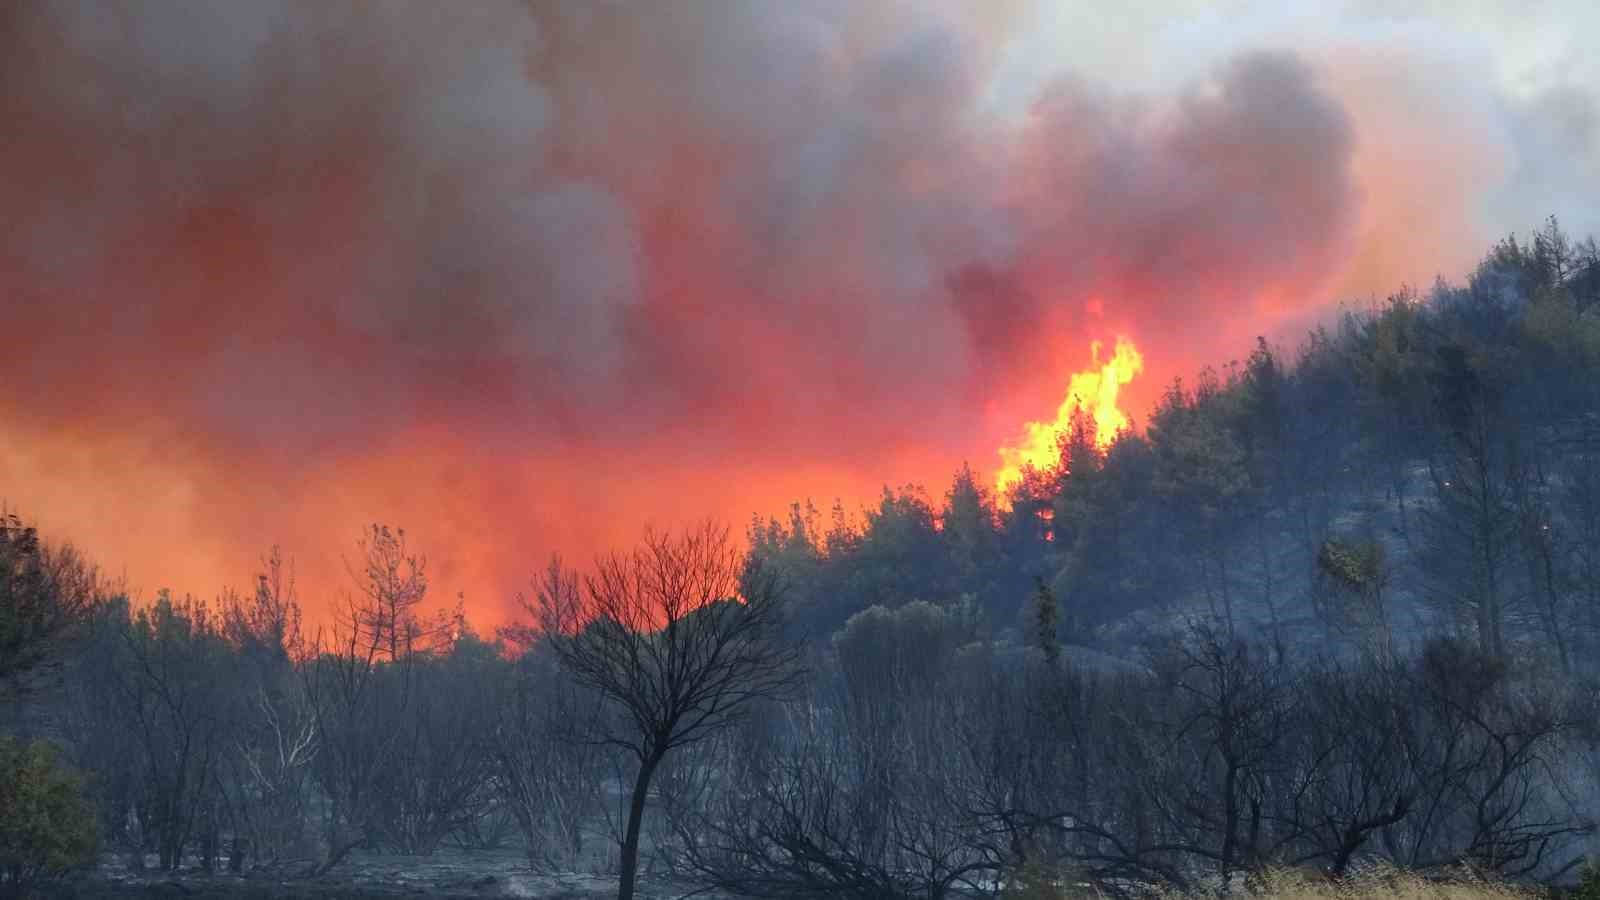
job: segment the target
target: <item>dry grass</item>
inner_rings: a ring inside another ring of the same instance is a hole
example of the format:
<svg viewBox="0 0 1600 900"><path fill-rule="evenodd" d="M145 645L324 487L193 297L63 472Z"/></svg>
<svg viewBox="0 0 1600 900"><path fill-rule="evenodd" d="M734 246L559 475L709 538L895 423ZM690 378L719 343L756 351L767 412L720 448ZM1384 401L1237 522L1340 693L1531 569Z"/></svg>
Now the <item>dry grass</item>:
<svg viewBox="0 0 1600 900"><path fill-rule="evenodd" d="M1539 900L1539 892L1516 886L1483 880L1468 873L1449 879L1426 879L1410 873L1389 869L1373 869L1338 882L1331 881L1314 872L1294 870L1278 870L1251 878L1250 883L1227 892L1172 893L1162 896L1159 900L1225 900L1232 897L1241 900ZM1041 878L1037 871L1024 874L1005 896L1021 900L1103 900L1093 889L1073 889L1054 879Z"/></svg>
<svg viewBox="0 0 1600 900"><path fill-rule="evenodd" d="M1248 892L1250 896L1275 900L1530 900L1537 895L1532 892L1515 886L1468 877L1446 880L1428 880L1412 874L1388 870L1373 870L1338 883L1297 871L1279 871L1268 873Z"/></svg>

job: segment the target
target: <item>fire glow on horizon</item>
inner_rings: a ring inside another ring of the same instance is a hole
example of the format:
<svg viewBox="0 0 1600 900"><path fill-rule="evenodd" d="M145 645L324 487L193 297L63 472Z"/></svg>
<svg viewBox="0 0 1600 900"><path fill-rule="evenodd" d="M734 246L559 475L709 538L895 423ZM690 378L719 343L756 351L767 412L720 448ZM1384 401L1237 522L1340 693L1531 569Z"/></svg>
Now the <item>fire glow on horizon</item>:
<svg viewBox="0 0 1600 900"><path fill-rule="evenodd" d="M1184 16L1161 0L1086 19L1045 0L818 0L814 2L369 4L155 3L37 0L0 10L0 199L0 383L0 502L82 549L142 597L165 587L202 596L250 581L271 546L295 563L309 622L326 623L340 607L352 541L374 522L406 527L427 556L436 598L464 595L473 626L491 628L522 615L514 598L553 551L576 562L633 545L643 528L779 514L797 500L864 510L887 485L940 485L967 462L994 477L997 447L1029 451L1021 422L1047 418L1067 394L1139 418L1164 385L1267 335L1291 344L1339 301L1467 273L1491 240L1556 213L1576 234L1600 231L1593 209L1600 145L1577 140L1600 85L1574 16L1502 16L1520 43L1481 44L1484 21L1429 13L1398 19L1354 6L1342 17L1284 15L1285 3L1252 0L1226 18ZM1120 333L1135 339L1145 367L1130 384L1103 373ZM1045 424L1042 462L1053 463L1058 427ZM1101 379L1091 389L1070 387L1081 368ZM1096 337L1106 342L1093 365L1081 352ZM1104 441L1126 420L1096 421Z"/></svg>

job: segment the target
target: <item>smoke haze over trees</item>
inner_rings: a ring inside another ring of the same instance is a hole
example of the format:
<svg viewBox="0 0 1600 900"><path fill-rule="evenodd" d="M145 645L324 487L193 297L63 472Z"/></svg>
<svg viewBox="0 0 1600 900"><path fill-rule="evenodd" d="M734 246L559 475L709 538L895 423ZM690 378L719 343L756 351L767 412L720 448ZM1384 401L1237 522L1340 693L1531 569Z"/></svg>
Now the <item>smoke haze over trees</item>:
<svg viewBox="0 0 1600 900"><path fill-rule="evenodd" d="M77 771L103 848L132 866L315 876L377 850L414 858L515 846L535 871L621 871L626 893L699 886L747 897L947 897L1065 878L1117 896L1162 887L1197 890L1288 866L1340 876L1379 863L1441 875L1459 868L1533 882L1570 879L1594 846L1599 749L1593 701L1600 647L1600 250L1551 221L1530 236L1499 241L1466 281L1350 308L1288 351L1262 339L1243 360L1169 385L1142 434L1124 433L1103 447L1086 428L1064 436L1056 463L1030 472L1001 504L967 466L941 494L890 488L862 520L799 501L786 518L754 518L745 548L718 526L656 534L589 569L531 562L524 619L495 639L479 635L457 601L438 599L434 571L409 532L370 525L347 555L343 613L330 628L303 628L304 583L281 552L266 554L251 592L136 602L16 521L5 532L6 621L60 622L53 630L8 628L11 673L53 662L52 674L7 713L11 731L51 737Z"/></svg>
<svg viewBox="0 0 1600 900"><path fill-rule="evenodd" d="M380 865L401 889L469 896L559 889L786 898L1125 897L1255 886L1284 868L1336 880L1387 866L1438 879L1469 872L1526 885L1571 882L1600 848L1600 191L1600 4L1129 0L1108 11L1051 0L843 0L700 2L37 0L0 6L0 878L0 892L148 889L348 893Z"/></svg>
<svg viewBox="0 0 1600 900"><path fill-rule="evenodd" d="M511 622L526 556L558 548L575 559L627 545L640 523L681 524L680 486L699 497L695 512L733 521L807 495L871 507L882 483L938 484L966 459L983 475L1021 423L1054 408L1092 339L1136 338L1148 367L1126 396L1137 419L1171 378L1230 357L1260 333L1290 342L1333 301L1464 276L1498 235L1554 212L1579 235L1600 231L1589 197L1600 184L1591 3L1555 4L1538 17L1492 6L1244 3L1207 15L1155 0L1121 4L1118 16L1074 16L1056 3L846 2L630 5L487 2L447 13L430 4L137 4L47 0L0 13L0 113L11 126L0 154L0 330L30 336L5 353L0 472L9 501L99 552L102 564L142 590L215 591L275 541L294 549L303 575L330 584L344 575L339 550L369 520L404 522L431 548L435 575L466 593L485 624ZM307 620L329 625L337 603L310 599Z"/></svg>

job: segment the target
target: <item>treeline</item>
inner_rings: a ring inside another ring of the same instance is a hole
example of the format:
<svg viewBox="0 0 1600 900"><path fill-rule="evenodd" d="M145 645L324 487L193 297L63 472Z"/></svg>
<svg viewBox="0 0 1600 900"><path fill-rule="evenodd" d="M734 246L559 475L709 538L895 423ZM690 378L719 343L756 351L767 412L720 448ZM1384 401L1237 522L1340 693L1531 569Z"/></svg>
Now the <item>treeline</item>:
<svg viewBox="0 0 1600 900"><path fill-rule="evenodd" d="M1167 887L1196 890L1285 865L1315 868L1337 878L1375 859L1412 869L1554 880L1578 867L1592 829L1596 708L1593 687L1445 636L1414 655L1292 656L1227 633L1222 620L1197 616L1145 644L1137 662L1112 673L1074 666L1051 626L1059 608L1047 587L1028 602L1037 627L1023 647L990 639L972 607L915 603L865 610L809 653L783 638L788 610L769 572L741 557L716 529L654 539L585 579L556 565L540 580L520 646L483 642L449 619L421 618L427 577L399 534L378 528L365 544L365 583L332 641L303 638L284 564L271 557L255 594L210 605L164 597L137 611L115 597L92 611L53 705L54 734L79 772L103 850L164 869L267 871L280 878L325 872L358 848L426 856L447 845L470 850L515 845L539 868L666 875L747 896L922 897L1020 892L1069 881L1121 896Z"/></svg>
<svg viewBox="0 0 1600 900"><path fill-rule="evenodd" d="M1064 665L1054 649L1008 657L991 641L969 641L970 627L920 602L894 612L857 617L832 643L833 664L821 669L803 698L682 763L684 793L663 796L663 816L677 841L663 846L676 862L712 884L748 896L941 897L965 893L1057 896L1061 885L1120 896L1163 888L1202 892L1280 867L1305 867L1338 878L1374 861L1440 875L1469 870L1503 878L1558 879L1581 864L1593 821L1592 761L1573 748L1595 746L1593 699L1552 679L1486 657L1470 645L1442 639L1415 657L1290 660L1199 621L1148 649L1143 669L1101 675Z"/></svg>
<svg viewBox="0 0 1600 900"><path fill-rule="evenodd" d="M1218 617L1230 630L1294 648L1415 640L1440 631L1463 637L1498 655L1514 651L1547 656L1568 670L1600 654L1600 307L1600 266L1594 241L1574 242L1552 221L1529 240L1500 242L1462 287L1439 282L1425 298L1410 288L1316 330L1290 355L1261 341L1245 360L1170 386L1140 434L1125 434L1101 451L1087 416L1063 443L1059 464L1031 475L1000 504L969 469L959 473L938 503L914 486L885 492L879 505L857 519L836 503L826 522L809 503L796 504L788 520L758 519L750 527L751 552L789 575L804 630L823 639L861 608L914 601L977 607L992 635L1017 641L1030 629L1025 599L1039 578L1061 599L1060 636L1069 643L1126 652L1173 607Z"/></svg>
<svg viewBox="0 0 1600 900"><path fill-rule="evenodd" d="M1552 223L1526 244L1503 241L1464 285L1403 293L1312 334L1290 364L1263 342L1245 362L1171 388L1144 430L1099 450L1087 425L1063 444L1060 464L1031 474L1001 506L966 469L937 505L915 490L890 491L860 519L797 505L788 521L755 521L746 553L716 526L657 536L580 574L554 560L530 586L523 626L480 638L460 613L431 606L426 564L400 531L374 526L354 554L354 590L331 629L306 633L290 565L273 552L251 590L207 602L167 595L133 605L80 559L10 520L0 542L0 664L13 733L49 739L81 782L8 743L0 785L43 785L55 799L32 831L0 831L0 886L67 870L74 859L37 863L37 835L92 827L102 849L138 865L314 875L368 849L415 855L516 846L540 869L617 871L626 897L638 875L663 875L752 897L1050 896L1074 884L1117 895L1232 884L1275 867L1304 866L1337 878L1374 861L1434 873L1459 870L1546 881L1570 876L1588 853L1600 802L1594 652L1600 626L1600 264L1593 242L1574 245Z"/></svg>
<svg viewBox="0 0 1600 900"><path fill-rule="evenodd" d="M324 873L360 847L426 856L447 843L494 848L522 829L533 848L545 846L544 823L557 805L562 755L578 760L584 748L559 740L553 725L558 691L540 675L537 653L513 662L505 649L470 634L459 615L429 618L422 614L428 588L425 561L408 549L404 532L375 526L359 544L358 590L330 632L305 635L290 567L274 552L250 595L228 593L212 603L160 594L152 604L134 607L122 596L110 596L85 618L51 704L49 723L87 779L103 845L141 870L147 858L164 871L195 864L208 871L265 867L291 875Z"/></svg>

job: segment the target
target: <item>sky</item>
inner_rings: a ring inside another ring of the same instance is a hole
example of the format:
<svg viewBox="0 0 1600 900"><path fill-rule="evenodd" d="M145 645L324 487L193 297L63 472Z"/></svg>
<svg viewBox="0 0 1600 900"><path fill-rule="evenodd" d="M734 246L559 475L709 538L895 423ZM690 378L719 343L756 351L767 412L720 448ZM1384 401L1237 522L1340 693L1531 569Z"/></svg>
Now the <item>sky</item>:
<svg viewBox="0 0 1600 900"><path fill-rule="evenodd" d="M1072 373L1089 367L1091 341L1134 340L1146 368L1122 395L1136 426L1169 381L1247 354L1257 334L1287 347L1340 307L1465 274L1494 240L1558 216L1569 232L1600 234L1600 66L1592 53L1600 12L1592 3L1236 3L896 2L257 2L39 0L0 8L0 336L0 499L54 536L76 543L143 597L164 586L205 597L249 582L272 545L292 560L313 621L351 588L345 566L366 523L401 525L428 558L434 596L487 628L511 619L515 594L555 551L575 561L708 516L741 528L802 498L859 509L887 485L921 483L936 502L963 461L988 474L1026 421L1051 416Z"/></svg>

